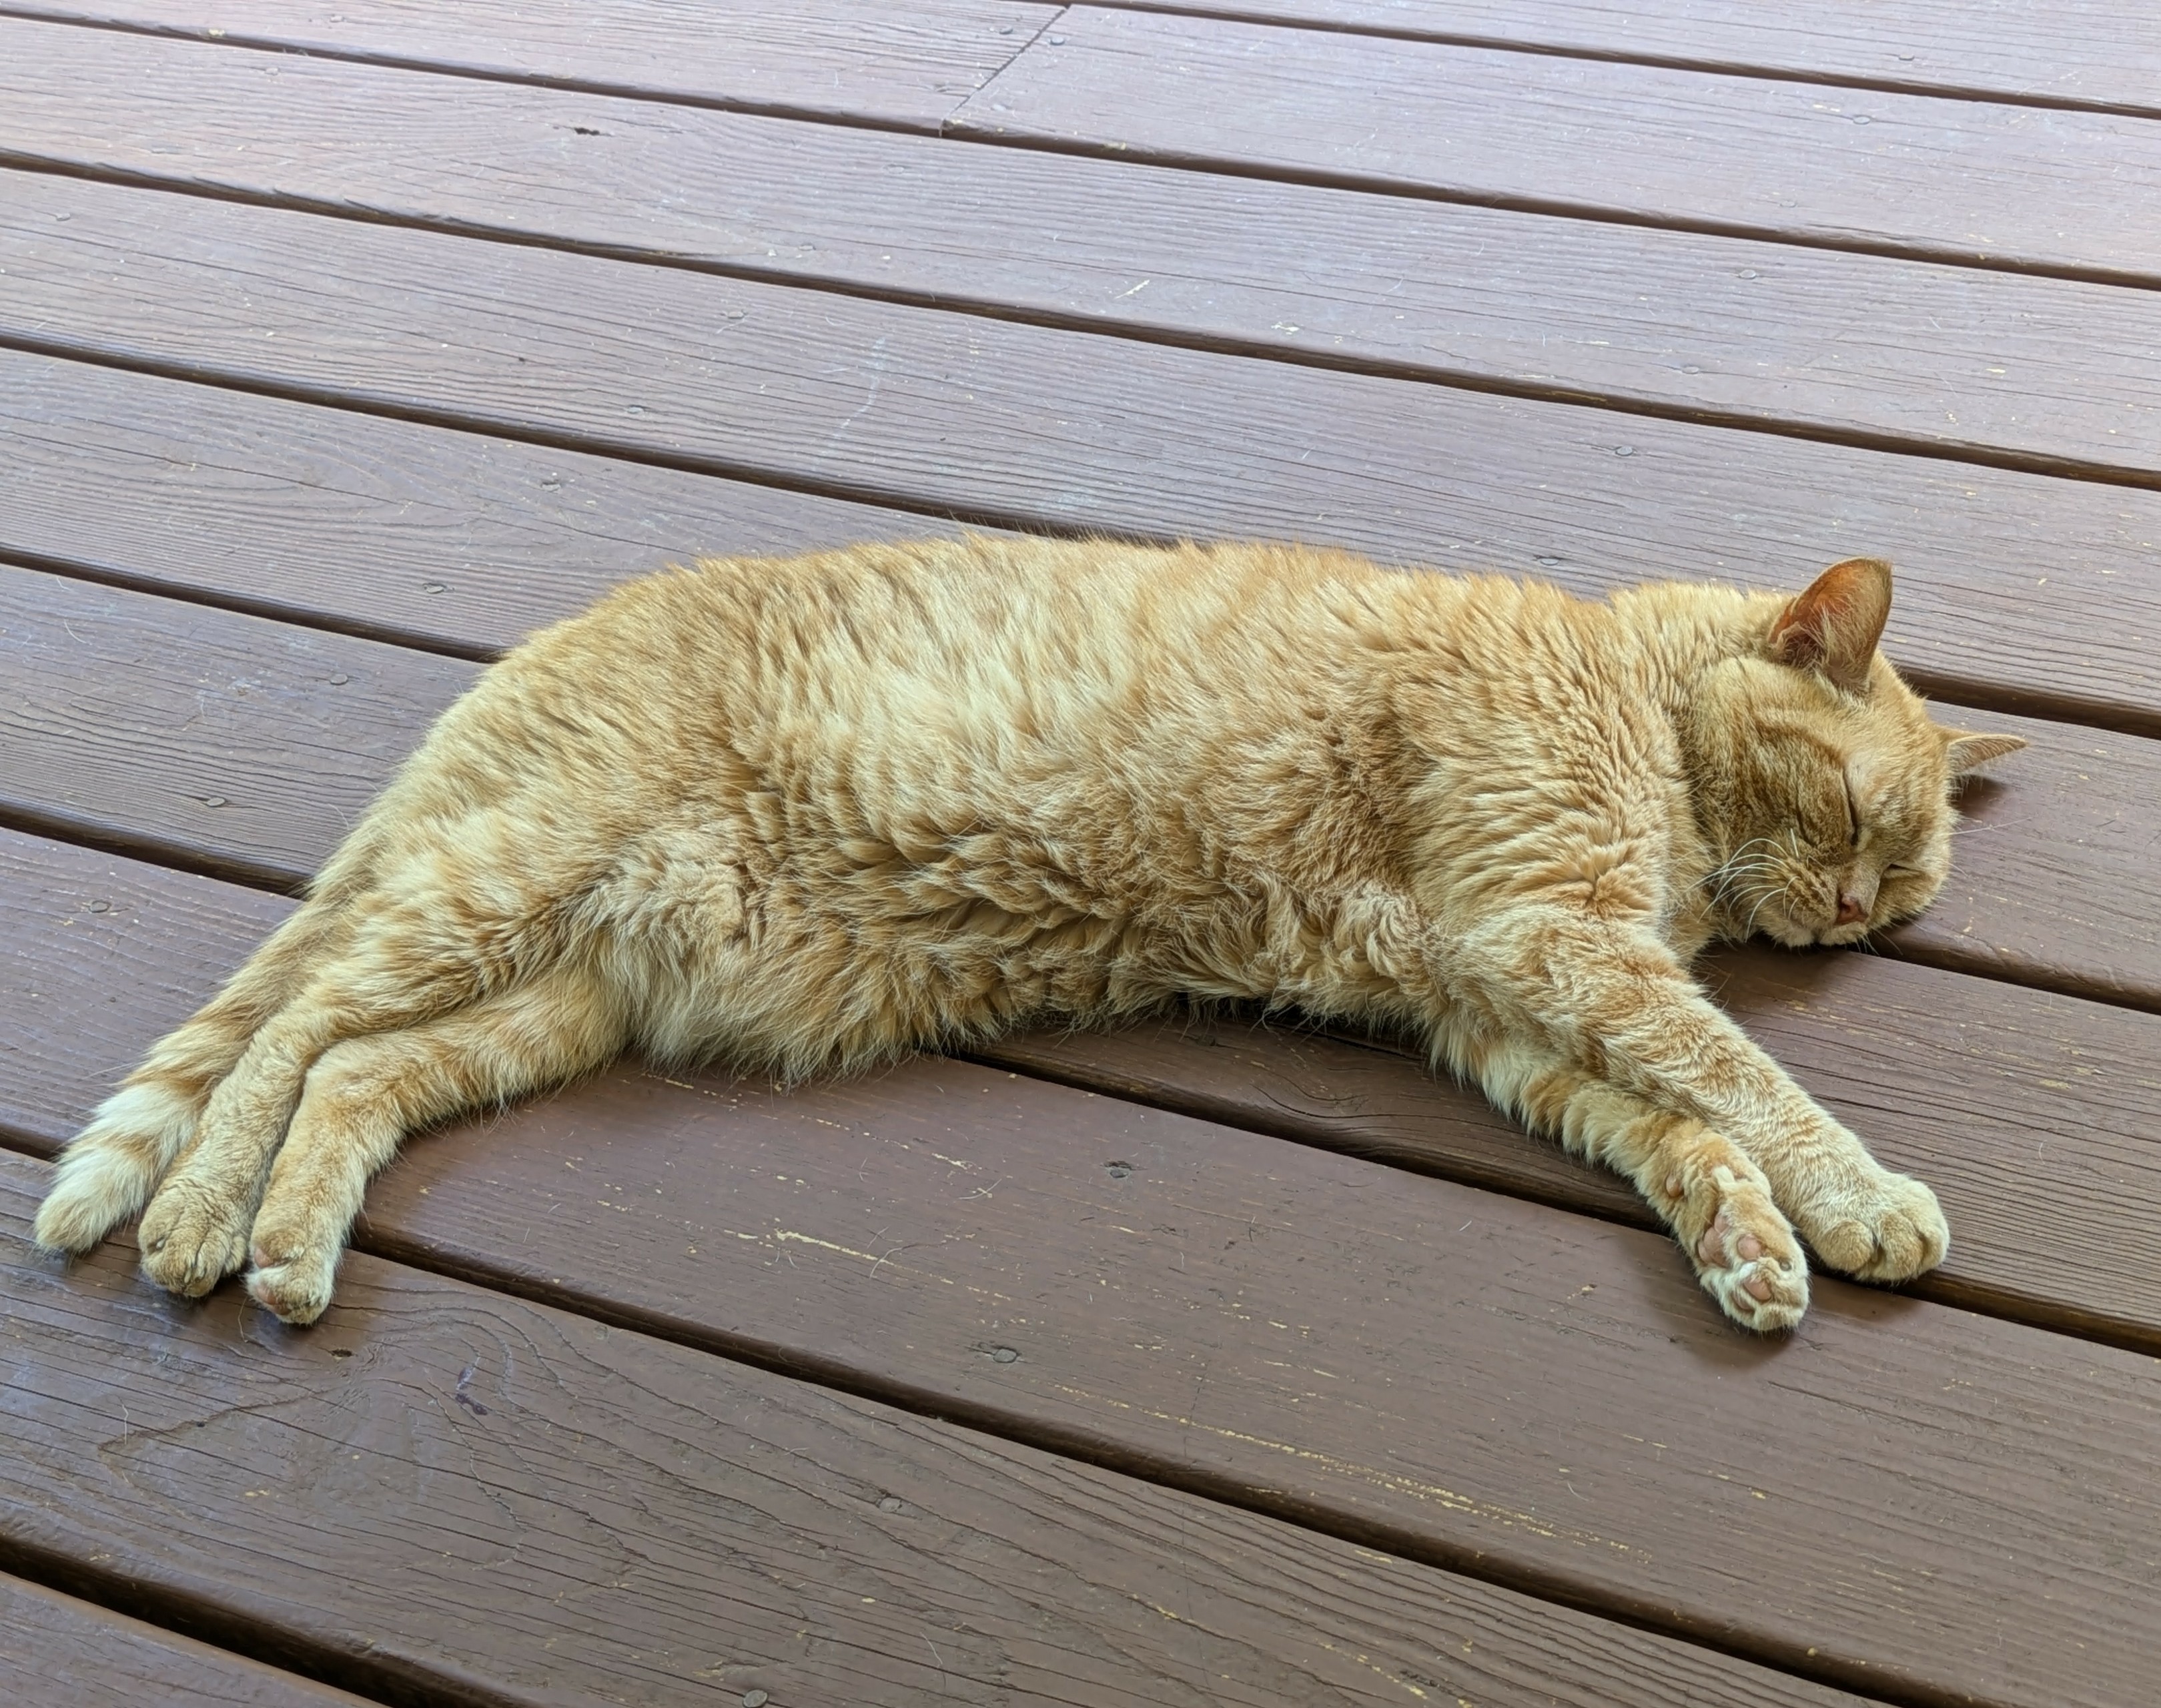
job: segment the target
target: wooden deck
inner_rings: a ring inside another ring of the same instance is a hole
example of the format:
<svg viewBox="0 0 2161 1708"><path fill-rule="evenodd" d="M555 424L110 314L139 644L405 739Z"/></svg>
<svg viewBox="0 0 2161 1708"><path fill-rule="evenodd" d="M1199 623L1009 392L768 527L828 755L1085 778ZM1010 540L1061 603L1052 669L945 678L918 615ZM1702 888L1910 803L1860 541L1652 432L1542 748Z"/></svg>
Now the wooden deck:
<svg viewBox="0 0 2161 1708"><path fill-rule="evenodd" d="M866 1704L2005 1705L2144 1708L2161 1699L2161 13L2135 1L1827 0L1795 11L1725 0L1202 0L1062 8L1018 0L0 0L0 1697L13 1703ZM435 714L518 634L672 557L793 549L961 527L1325 539L1399 560L1542 574L1583 590L1668 573L1792 586L1843 554L1890 555L1903 575L1889 649L1922 686L2034 745L1970 796L1950 889L1882 956L1729 952L1712 969L1724 1001L1887 1159L1936 1185L1955 1230L1950 1263L1903 1294L1820 1280L1805 1328L1777 1345L1726 1328L1634 1197L1370 1043L1224 1021L1105 1037L1039 1036L800 1093L622 1065L536 1106L418 1142L375 1188L331 1314L294 1332L227 1289L192 1306L148 1289L124 1240L64 1268L26 1243L49 1158L120 1073L245 956Z"/></svg>

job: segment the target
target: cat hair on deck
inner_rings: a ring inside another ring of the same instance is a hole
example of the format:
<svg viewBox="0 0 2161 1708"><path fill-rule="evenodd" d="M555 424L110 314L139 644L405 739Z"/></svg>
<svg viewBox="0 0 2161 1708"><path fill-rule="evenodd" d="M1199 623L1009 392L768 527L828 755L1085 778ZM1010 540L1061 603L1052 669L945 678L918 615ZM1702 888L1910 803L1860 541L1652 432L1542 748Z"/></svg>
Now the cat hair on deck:
<svg viewBox="0 0 2161 1708"><path fill-rule="evenodd" d="M1703 993L1688 966L1712 939L1844 945L1924 908L1945 880L1955 778L2023 742L1941 728L1877 650L1892 596L1886 564L1844 561L1793 598L1674 582L1586 601L1539 582L1395 571L1341 552L1260 544L1178 547L976 537L709 562L640 580L519 645L446 712L321 872L305 903L200 1012L157 1044L66 1151L35 1228L45 1247L81 1251L139 1211L143 1268L162 1287L198 1296L244 1264L253 1297L289 1322L320 1315L367 1183L409 1131L581 1075L628 1048L795 1078L1049 1020L1102 1025L1185 1000L1256 1001L1420 1036L1437 1066L1476 1081L1500 1107L1635 1182L1727 1316L1757 1330L1793 1325L1808 1300L1803 1237L1826 1266L1869 1279L1900 1280L1943 1260L1946 1224L1926 1185L1884 1169Z"/></svg>

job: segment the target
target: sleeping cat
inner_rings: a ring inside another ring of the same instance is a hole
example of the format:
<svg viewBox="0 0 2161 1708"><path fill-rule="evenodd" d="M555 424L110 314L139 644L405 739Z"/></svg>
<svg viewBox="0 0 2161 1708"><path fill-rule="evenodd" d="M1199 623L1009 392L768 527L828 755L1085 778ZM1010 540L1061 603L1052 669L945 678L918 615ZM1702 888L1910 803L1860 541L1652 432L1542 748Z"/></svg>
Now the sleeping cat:
<svg viewBox="0 0 2161 1708"><path fill-rule="evenodd" d="M837 1070L1050 1018L1101 1024L1185 998L1255 1001L1415 1034L1500 1105L1636 1183L1729 1317L1757 1330L1793 1325L1808 1299L1800 1234L1832 1268L1895 1281L1941 1262L1948 1231L1928 1187L1884 1169L1708 1000L1686 968L1711 938L1845 945L1926 906L1945 879L1953 778L2023 742L1940 729L1876 650L1892 593L1885 564L1841 562L1794 599L1672 583L1586 603L1541 584L1389 571L1346 554L1284 546L1146 547L974 538L700 565L642 580L520 645L449 711L320 874L310 898L205 1008L158 1045L67 1150L35 1227L46 1247L81 1251L142 1209L143 1268L165 1289L198 1296L246 1261L253 1296L289 1322L319 1316L367 1182L409 1131L579 1075L633 1046L661 1060L711 1057L785 1078Z"/></svg>

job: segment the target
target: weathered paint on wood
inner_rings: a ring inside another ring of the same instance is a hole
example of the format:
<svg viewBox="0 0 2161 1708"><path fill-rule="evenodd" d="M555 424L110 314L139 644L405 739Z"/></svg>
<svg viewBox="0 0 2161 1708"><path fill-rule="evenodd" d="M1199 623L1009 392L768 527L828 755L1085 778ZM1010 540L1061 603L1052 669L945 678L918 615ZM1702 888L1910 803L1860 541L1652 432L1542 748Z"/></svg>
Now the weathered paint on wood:
<svg viewBox="0 0 2161 1708"><path fill-rule="evenodd" d="M2007 0L1820 0L1804 9L1766 8L1750 0L1131 0L1137 8L1405 35L1409 38L1773 74L1810 81L2161 115L2161 18L2138 0L2065 0L2044 7Z"/></svg>
<svg viewBox="0 0 2161 1708"><path fill-rule="evenodd" d="M0 1575L0 1693L13 1708L141 1708L150 1703L184 1703L201 1708L363 1708L363 1699L18 1578Z"/></svg>
<svg viewBox="0 0 2161 1708"><path fill-rule="evenodd" d="M20 176L0 210L1 332L115 360L523 438L960 515L1054 528L1326 539L1398 560L1546 573L1586 589L1675 573L1797 586L1839 555L1890 555L1906 572L1891 638L1893 655L1937 692L2161 732L2160 601L2148 571L2161 543L2161 496L1362 376L1321 372L601 260L131 190Z"/></svg>
<svg viewBox="0 0 2161 1708"><path fill-rule="evenodd" d="M933 130L965 95L982 86L1057 13L1057 8L1013 0L891 0L869 9L844 0L588 0L574 9L522 4L517 0L461 0L454 8L414 0L339 0L337 9L258 0L13 0L8 10L23 15L262 47L443 69L459 75L621 91L649 99L690 101L820 118Z"/></svg>

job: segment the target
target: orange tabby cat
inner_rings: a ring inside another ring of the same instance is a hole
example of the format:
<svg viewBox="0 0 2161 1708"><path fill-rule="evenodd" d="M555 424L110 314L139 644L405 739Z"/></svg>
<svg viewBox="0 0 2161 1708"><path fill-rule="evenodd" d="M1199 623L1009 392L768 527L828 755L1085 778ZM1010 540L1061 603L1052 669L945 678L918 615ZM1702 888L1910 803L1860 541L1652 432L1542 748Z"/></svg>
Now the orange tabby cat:
<svg viewBox="0 0 2161 1708"><path fill-rule="evenodd" d="M1844 945L1926 905L1946 876L1952 778L2022 742L1941 730L1876 650L1891 596L1886 565L1843 562L1794 600L1676 583L1585 603L1544 585L1389 571L1346 555L1283 546L1143 547L979 538L703 565L643 580L521 645L450 711L323 872L309 900L206 1008L161 1043L68 1149L36 1225L42 1245L80 1251L142 1208L143 1268L163 1287L195 1296L251 1259L250 1291L289 1322L320 1315L366 1184L409 1130L586 1071L627 1047L800 1076L1058 1016L1099 1023L1190 997L1263 1000L1325 1018L1413 1028L1501 1105L1630 1178L1674 1231L1704 1286L1737 1322L1765 1330L1797 1322L1808 1297L1798 1230L1834 1268L1898 1280L1941 1261L1948 1231L1928 1188L1883 1168L1704 996L1686 964L1713 937Z"/></svg>

